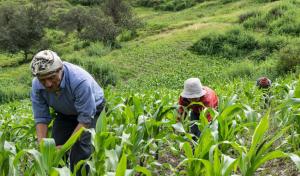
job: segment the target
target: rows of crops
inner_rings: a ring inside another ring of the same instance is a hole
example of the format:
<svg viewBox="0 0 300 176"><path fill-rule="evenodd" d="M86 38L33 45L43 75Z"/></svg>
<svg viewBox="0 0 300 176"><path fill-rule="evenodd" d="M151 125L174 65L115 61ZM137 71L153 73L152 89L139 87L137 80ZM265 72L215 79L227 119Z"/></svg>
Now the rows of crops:
<svg viewBox="0 0 300 176"><path fill-rule="evenodd" d="M198 125L202 132L198 141L192 141L192 135L187 131L190 122L187 118L181 123L176 123L177 96L178 92L167 90L151 91L140 94L126 93L122 94L107 90L106 95L108 99L108 112L102 113L95 130L90 130L95 150L90 159L79 163L77 168L83 164L89 165L91 169L90 175L191 175L230 175L235 174L247 176L253 175L263 168L265 163L276 158L286 158L281 162L295 163L283 174L299 174L300 164L299 150L300 146L300 118L300 82L294 82L288 85L275 84L271 91L271 102L269 106L264 106L262 98L262 92L254 87L248 88L254 94L250 96L244 94L229 96L220 96L220 104L217 110L208 109L201 114ZM54 140L50 138L46 139L37 147L35 136L35 129L29 101L21 101L0 106L0 175L73 175L63 157L82 132L82 130L75 135L60 149L56 149ZM205 117L205 113L209 113L214 117L212 123L208 123Z"/></svg>

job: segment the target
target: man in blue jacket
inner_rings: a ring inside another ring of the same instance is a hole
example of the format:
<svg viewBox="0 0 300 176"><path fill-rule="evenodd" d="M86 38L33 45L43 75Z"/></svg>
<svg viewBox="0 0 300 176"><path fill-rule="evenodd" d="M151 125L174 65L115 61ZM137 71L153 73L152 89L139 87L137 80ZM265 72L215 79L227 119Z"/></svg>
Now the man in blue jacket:
<svg viewBox="0 0 300 176"><path fill-rule="evenodd" d="M33 111L36 125L36 130L38 142L47 137L48 125L50 123L51 119L49 108L53 108L57 116L53 123L52 136L54 139L58 148L62 145L77 131L82 127L89 128L94 128L97 120L105 104L104 94L102 89L90 74L83 69L77 66L67 62L62 62L59 56L54 52L50 50L45 50L37 53L33 58L31 64L31 70L34 77L32 84L31 98ZM74 166L79 161L87 158L92 154L91 135L86 132L81 137L73 146L70 152L70 162L71 170L74 171Z"/></svg>

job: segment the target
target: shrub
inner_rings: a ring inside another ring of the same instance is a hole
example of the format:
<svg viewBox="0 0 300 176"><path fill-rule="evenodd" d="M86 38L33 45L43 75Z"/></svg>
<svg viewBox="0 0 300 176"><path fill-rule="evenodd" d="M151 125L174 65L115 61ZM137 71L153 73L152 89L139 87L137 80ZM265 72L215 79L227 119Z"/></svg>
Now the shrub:
<svg viewBox="0 0 300 176"><path fill-rule="evenodd" d="M104 1L102 0L68 0L70 3L75 4L79 4L87 6L98 5L102 3Z"/></svg>
<svg viewBox="0 0 300 176"><path fill-rule="evenodd" d="M252 51L257 49L259 45L258 41L251 35L239 29L234 29L229 31L224 34L210 34L204 37L198 41L193 45L191 49L196 52L200 54L205 54L218 56L222 56L227 58L244 56Z"/></svg>
<svg viewBox="0 0 300 176"><path fill-rule="evenodd" d="M81 66L85 69L91 74L93 75L93 76L99 84L103 87L108 87L106 86L111 85L115 86L116 85L119 78L119 76L118 74L112 66L112 65L106 63L102 64L95 63L94 61L86 61L82 60L79 58L74 57L74 58L68 60L72 63Z"/></svg>
<svg viewBox="0 0 300 176"><path fill-rule="evenodd" d="M279 1L277 0L255 0L260 3L265 3Z"/></svg>
<svg viewBox="0 0 300 176"><path fill-rule="evenodd" d="M251 34L238 28L229 31L224 34L217 34L215 33L205 36L196 42L191 48L191 50L199 54L208 55L219 56L231 59L244 57L245 58L257 60L263 60L267 57L274 52L278 50L286 43L284 38L279 37L273 37L263 38L259 40L257 39Z"/></svg>
<svg viewBox="0 0 300 176"><path fill-rule="evenodd" d="M97 42L95 43L91 43L91 45L85 49L86 52L88 56L95 56L99 57L103 56L107 54L111 51L111 48L107 47L106 47L101 43Z"/></svg>
<svg viewBox="0 0 300 176"><path fill-rule="evenodd" d="M294 72L297 70L297 66L299 66L300 64L300 42L297 42L290 44L280 50L277 55L278 59L277 69L278 73L283 73Z"/></svg>
<svg viewBox="0 0 300 176"><path fill-rule="evenodd" d="M124 30L117 38L118 41L123 42L129 41L136 37L137 34L135 34L137 33L130 30Z"/></svg>
<svg viewBox="0 0 300 176"><path fill-rule="evenodd" d="M78 51L82 49L86 48L90 46L90 42L88 41L79 41L75 43L73 47L75 51Z"/></svg>
<svg viewBox="0 0 300 176"><path fill-rule="evenodd" d="M239 23L243 23L244 22L250 18L254 18L261 15L261 13L257 11L250 11L252 12L247 12L243 14L242 13L239 17Z"/></svg>
<svg viewBox="0 0 300 176"><path fill-rule="evenodd" d="M255 67L253 63L254 62L248 61L250 60L245 60L245 61L232 65L231 67L225 70L224 75L225 73L224 77L226 77L230 79L239 78L250 77L250 78L254 75L255 71Z"/></svg>
<svg viewBox="0 0 300 176"><path fill-rule="evenodd" d="M286 2L275 6L265 13L257 12L248 12L239 16L239 22L243 24L244 27L248 29L261 30L266 30L270 33L281 34L285 34L289 35L298 36L300 35L300 21L298 17L299 13L296 5L295 5L290 2Z"/></svg>
<svg viewBox="0 0 300 176"><path fill-rule="evenodd" d="M193 6L197 3L202 2L204 1L202 0L137 0L136 3L138 5L148 7L152 7L157 10L172 11L177 11L192 7Z"/></svg>
<svg viewBox="0 0 300 176"><path fill-rule="evenodd" d="M93 62L87 62L85 65L85 66L87 69L94 77L97 81L102 87L107 87L108 85L112 85L114 86L117 84L118 76L115 71L113 67L111 65L107 64L96 64Z"/></svg>
<svg viewBox="0 0 300 176"><path fill-rule="evenodd" d="M300 21L295 14L297 12L293 11L289 11L289 12L277 20L270 24L269 30L269 33L286 34L295 36L299 36L300 34Z"/></svg>
<svg viewBox="0 0 300 176"><path fill-rule="evenodd" d="M262 15L258 13L257 15L249 17L248 19L243 22L243 26L248 29L265 29L268 25L268 21L266 21L266 20Z"/></svg>

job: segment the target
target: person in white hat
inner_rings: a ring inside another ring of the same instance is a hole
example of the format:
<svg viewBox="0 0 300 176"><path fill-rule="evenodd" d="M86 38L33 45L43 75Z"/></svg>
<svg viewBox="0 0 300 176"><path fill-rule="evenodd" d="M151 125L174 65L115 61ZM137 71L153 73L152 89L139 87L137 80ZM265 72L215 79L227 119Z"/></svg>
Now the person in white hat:
<svg viewBox="0 0 300 176"><path fill-rule="evenodd" d="M178 103L179 105L177 121L181 121L182 118L186 116L186 112L183 110L186 109L191 110L190 117L192 121L199 120L199 116L201 111L206 107L216 108L218 105L218 98L214 90L206 86L202 86L201 82L199 78L188 78L184 83L184 88L179 98L179 102ZM192 124L190 128L191 133L195 134L194 140L196 140L198 136L199 137L201 133L197 125L196 124ZM204 106L197 104L190 104L193 102L201 102ZM208 115L207 118L209 122L212 120L210 115Z"/></svg>
<svg viewBox="0 0 300 176"><path fill-rule="evenodd" d="M47 137L48 127L51 121L50 107L54 109L56 117L53 123L52 134L58 149L62 145L77 131L82 127L89 128L95 128L96 121L100 114L105 104L104 94L102 89L90 74L83 69L77 66L67 62L62 62L59 56L54 52L50 50L44 50L37 53L33 58L30 67L33 76L31 96L32 106L36 128L38 142ZM89 132L84 132L80 138L72 147L69 155L71 170L73 171L77 162L89 158L92 152L91 136ZM80 171L76 174L80 176Z"/></svg>

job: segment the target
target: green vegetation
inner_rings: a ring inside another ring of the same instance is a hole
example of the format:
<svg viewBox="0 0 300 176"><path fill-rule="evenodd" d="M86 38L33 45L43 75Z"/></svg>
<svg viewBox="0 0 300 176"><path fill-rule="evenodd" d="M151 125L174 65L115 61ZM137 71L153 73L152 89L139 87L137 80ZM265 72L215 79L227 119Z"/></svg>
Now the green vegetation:
<svg viewBox="0 0 300 176"><path fill-rule="evenodd" d="M147 7L151 7L157 10L172 11L177 11L192 7L193 6L198 2L202 2L204 0L137 0L134 2L138 5Z"/></svg>
<svg viewBox="0 0 300 176"><path fill-rule="evenodd" d="M206 36L202 38L193 45L191 49L196 52L200 54L205 54L215 56L219 56L224 57L230 59L234 59L238 57L241 58L255 59L258 60L264 59L275 51L280 49L285 43L279 38L269 38L260 41L254 37L254 35L249 34L246 32L239 29L234 29L229 31L224 34L217 34L213 33Z"/></svg>
<svg viewBox="0 0 300 176"><path fill-rule="evenodd" d="M102 114L95 131L91 130L95 151L89 160L80 162L77 167L86 164L90 166L92 175L122 175L126 174L163 175L294 175L299 174L299 142L299 107L300 89L299 30L300 4L298 0L276 1L261 0L253 1L220 0L203 2L171 0L165 1L146 1L160 3L157 7L153 5L149 8L139 6L140 0L136 1L136 6L132 9L116 0L112 1L55 1L47 1L46 13L49 17L48 23L43 29L43 34L38 43L31 47L28 59L40 48L48 48L57 52L63 60L78 64L90 72L105 89L108 111ZM35 130L29 98L32 77L30 73L28 63L23 63L24 50L16 50L12 54L5 49L0 52L0 152L0 175L72 175L64 160L59 156L72 145L72 141L61 150L55 149L52 139L46 139L39 148L36 143ZM207 109L201 116L199 124L202 134L198 141L194 142L188 130L189 120L185 119L182 123L176 123L177 100L185 79L190 77L199 77L203 84L215 89L219 97L219 106L217 110ZM270 93L270 105L266 106L263 99L264 92L255 87L255 80L261 76L268 76L273 83ZM204 115L209 112L213 115L213 123L208 123ZM22 4L18 0L18 5L29 5L27 1ZM0 2L1 8L8 2ZM186 3L183 8L178 8L182 3Z"/></svg>

